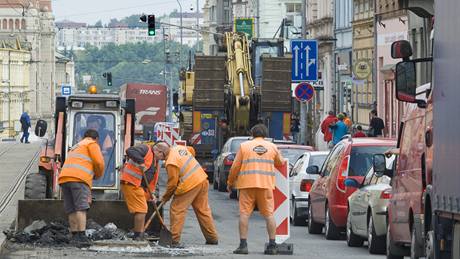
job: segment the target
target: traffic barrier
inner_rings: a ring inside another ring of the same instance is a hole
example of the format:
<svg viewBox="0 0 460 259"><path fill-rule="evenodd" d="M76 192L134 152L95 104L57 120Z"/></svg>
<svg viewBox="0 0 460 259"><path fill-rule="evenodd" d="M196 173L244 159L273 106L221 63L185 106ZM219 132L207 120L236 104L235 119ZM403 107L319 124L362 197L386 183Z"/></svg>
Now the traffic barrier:
<svg viewBox="0 0 460 259"><path fill-rule="evenodd" d="M179 127L177 123L160 122L155 124L154 131L157 137L157 140L166 142L167 143L171 146L175 144L175 141L180 140L181 140L180 131Z"/></svg>
<svg viewBox="0 0 460 259"><path fill-rule="evenodd" d="M193 135L192 136L190 139L190 143L193 145L201 144L201 135L202 134L198 133Z"/></svg>

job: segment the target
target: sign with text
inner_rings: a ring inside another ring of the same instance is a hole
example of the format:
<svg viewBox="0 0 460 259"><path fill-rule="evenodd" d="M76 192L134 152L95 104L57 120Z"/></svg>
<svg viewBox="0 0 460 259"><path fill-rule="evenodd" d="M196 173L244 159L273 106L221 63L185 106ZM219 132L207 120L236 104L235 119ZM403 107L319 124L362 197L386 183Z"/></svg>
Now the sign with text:
<svg viewBox="0 0 460 259"><path fill-rule="evenodd" d="M236 18L234 24L234 30L237 32L241 32L245 33L248 40L251 40L253 36L254 32L254 19L252 18Z"/></svg>

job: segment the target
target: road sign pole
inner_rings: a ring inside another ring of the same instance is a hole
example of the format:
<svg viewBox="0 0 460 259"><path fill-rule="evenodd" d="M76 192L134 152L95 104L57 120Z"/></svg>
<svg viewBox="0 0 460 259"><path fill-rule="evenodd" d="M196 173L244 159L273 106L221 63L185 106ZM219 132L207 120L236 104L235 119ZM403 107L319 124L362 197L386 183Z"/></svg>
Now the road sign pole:
<svg viewBox="0 0 460 259"><path fill-rule="evenodd" d="M301 102L300 105L300 127L301 125L300 134L301 134L300 139L301 143L306 143L306 129L307 125L306 114L306 107L305 103ZM308 0L302 0L301 9L302 20L301 29L301 35L302 39L306 39L307 30L306 25L307 27L306 18L306 1ZM307 69L308 71L308 66Z"/></svg>

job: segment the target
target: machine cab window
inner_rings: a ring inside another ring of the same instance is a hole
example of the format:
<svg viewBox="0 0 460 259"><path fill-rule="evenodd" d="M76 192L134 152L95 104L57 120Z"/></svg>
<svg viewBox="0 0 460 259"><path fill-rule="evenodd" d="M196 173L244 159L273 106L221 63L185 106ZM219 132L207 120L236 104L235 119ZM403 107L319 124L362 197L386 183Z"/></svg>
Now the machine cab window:
<svg viewBox="0 0 460 259"><path fill-rule="evenodd" d="M93 182L94 187L103 187L114 186L116 183L115 163L116 159L114 150L115 144L115 119L113 114L109 113L101 113L79 112L74 117L73 139L72 144L73 146L83 138L84 132L88 129L93 129L97 131L99 135L99 139L98 142L101 148L105 163L105 171L103 177Z"/></svg>

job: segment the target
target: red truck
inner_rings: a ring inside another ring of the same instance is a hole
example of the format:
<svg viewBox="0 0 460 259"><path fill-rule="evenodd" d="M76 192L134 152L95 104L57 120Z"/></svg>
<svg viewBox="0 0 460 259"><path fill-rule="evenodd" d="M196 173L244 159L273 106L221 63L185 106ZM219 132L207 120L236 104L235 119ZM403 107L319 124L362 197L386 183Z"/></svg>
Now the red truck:
<svg viewBox="0 0 460 259"><path fill-rule="evenodd" d="M122 85L120 91L121 100L130 99L135 99L136 120L135 125L135 135L143 135L144 139L150 139L153 135L153 127L156 122L164 122L166 118L167 87L164 85L137 83L127 83Z"/></svg>

